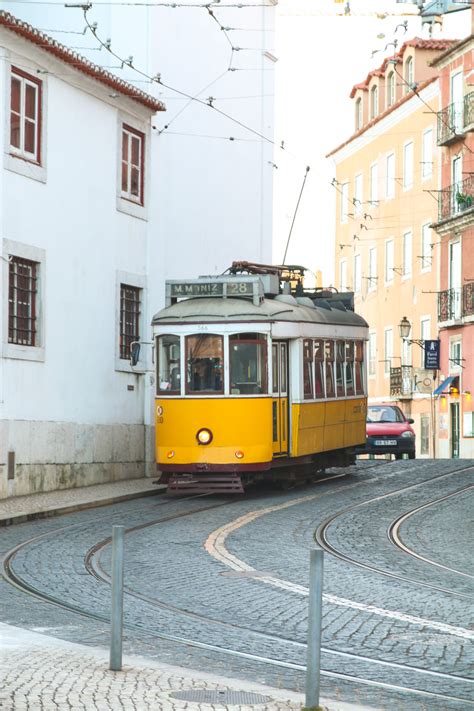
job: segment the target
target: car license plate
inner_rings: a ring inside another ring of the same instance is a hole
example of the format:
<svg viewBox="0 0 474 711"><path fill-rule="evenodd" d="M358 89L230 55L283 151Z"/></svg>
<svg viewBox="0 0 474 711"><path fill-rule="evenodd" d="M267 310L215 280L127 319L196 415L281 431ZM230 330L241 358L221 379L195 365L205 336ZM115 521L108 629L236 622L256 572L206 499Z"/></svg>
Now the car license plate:
<svg viewBox="0 0 474 711"><path fill-rule="evenodd" d="M375 446L392 446L397 444L397 440L375 440L374 442Z"/></svg>

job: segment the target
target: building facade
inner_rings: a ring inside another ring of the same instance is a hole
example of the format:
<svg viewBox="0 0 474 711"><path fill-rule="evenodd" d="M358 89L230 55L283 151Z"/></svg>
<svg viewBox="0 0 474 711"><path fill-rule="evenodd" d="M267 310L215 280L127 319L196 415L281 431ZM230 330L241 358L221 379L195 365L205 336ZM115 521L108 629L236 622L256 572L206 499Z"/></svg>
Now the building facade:
<svg viewBox="0 0 474 711"><path fill-rule="evenodd" d="M456 44L441 54L431 65L439 71L441 109L438 114L437 131L437 143L441 156L441 183L438 195L438 212L433 228L439 241L440 259L440 277L437 318L441 350L441 382L439 392L438 440L440 456L474 458L474 417L471 393L474 389L474 119L474 35Z"/></svg>
<svg viewBox="0 0 474 711"><path fill-rule="evenodd" d="M440 164L436 147L437 114L440 104L437 70L429 64L438 54L452 45L452 41L415 38L404 43L397 54L387 59L362 82L353 87L351 94L354 106L355 133L343 144L329 154L335 165L334 187L337 192L336 253L336 287L354 290L356 310L369 322L368 363L368 392L370 402L394 401L400 404L406 415L414 418L417 437L417 456L436 456L436 418L433 392L438 382L436 371L424 369L424 349L417 342L437 338L437 298L441 252L431 225L436 221ZM401 338L399 326L404 317L409 318L412 327L409 340Z"/></svg>
<svg viewBox="0 0 474 711"><path fill-rule="evenodd" d="M1 230L0 277L2 304L0 311L0 497L143 476L149 470L154 471L151 429L149 423L151 349L145 350L135 371L129 365L130 344L136 340L150 341L150 320L161 293L155 282L163 279L163 267L157 264L150 279L149 267L151 243L156 238L157 222L156 206L152 199L156 186L157 145L151 139L153 115L165 108L162 102L114 76L7 13L0 12L0 43L2 58L0 69L0 226Z"/></svg>

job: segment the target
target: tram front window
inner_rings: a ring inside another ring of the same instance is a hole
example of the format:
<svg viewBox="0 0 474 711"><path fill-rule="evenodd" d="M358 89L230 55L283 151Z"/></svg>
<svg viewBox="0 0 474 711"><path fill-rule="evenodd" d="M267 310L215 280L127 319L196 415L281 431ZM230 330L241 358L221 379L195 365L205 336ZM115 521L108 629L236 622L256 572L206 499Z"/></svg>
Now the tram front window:
<svg viewBox="0 0 474 711"><path fill-rule="evenodd" d="M173 335L165 335L157 338L156 342L157 360L157 389L159 393L174 394L180 394L180 340L179 336Z"/></svg>
<svg viewBox="0 0 474 711"><path fill-rule="evenodd" d="M223 336L208 334L186 336L186 392L192 394L200 392L223 393Z"/></svg>
<svg viewBox="0 0 474 711"><path fill-rule="evenodd" d="M243 333L230 336L229 341L230 375L230 393L236 395L262 394L267 392L266 338L263 334L253 333Z"/></svg>

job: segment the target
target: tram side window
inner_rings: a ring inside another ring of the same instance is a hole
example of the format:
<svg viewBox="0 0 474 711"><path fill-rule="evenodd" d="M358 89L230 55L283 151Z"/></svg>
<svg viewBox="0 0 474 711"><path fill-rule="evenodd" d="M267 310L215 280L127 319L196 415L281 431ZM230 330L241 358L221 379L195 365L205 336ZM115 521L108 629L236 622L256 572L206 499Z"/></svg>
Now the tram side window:
<svg viewBox="0 0 474 711"><path fill-rule="evenodd" d="M200 392L213 393L223 393L223 337L215 334L201 334L188 336L185 341L186 357L186 392L192 394Z"/></svg>
<svg viewBox="0 0 474 711"><path fill-rule="evenodd" d="M267 344L265 335L257 333L242 333L229 336L230 380L230 393L238 395L267 393Z"/></svg>
<svg viewBox="0 0 474 711"><path fill-rule="evenodd" d="M159 393L174 394L179 394L181 381L180 372L180 340L179 336L173 335L164 335L157 338L156 348L157 352L157 389Z"/></svg>
<svg viewBox="0 0 474 711"><path fill-rule="evenodd" d="M326 398L331 398L335 397L334 367L334 341L325 341L325 372L326 394Z"/></svg>
<svg viewBox="0 0 474 711"><path fill-rule="evenodd" d="M345 347L344 341L336 341L336 391L337 397L344 397L345 393L344 386L344 354Z"/></svg>
<svg viewBox="0 0 474 711"><path fill-rule="evenodd" d="M352 396L355 394L354 385L354 341L346 341L345 346L345 374L346 396Z"/></svg>
<svg viewBox="0 0 474 711"><path fill-rule="evenodd" d="M317 399L324 398L324 341L320 340L314 340L314 354L315 376L315 398Z"/></svg>
<svg viewBox="0 0 474 711"><path fill-rule="evenodd" d="M303 342L303 374L304 396L304 400L313 399L313 342L309 339L305 339Z"/></svg>
<svg viewBox="0 0 474 711"><path fill-rule="evenodd" d="M363 341L356 341L355 344L355 393L357 395L364 395L365 388L364 387L364 345Z"/></svg>

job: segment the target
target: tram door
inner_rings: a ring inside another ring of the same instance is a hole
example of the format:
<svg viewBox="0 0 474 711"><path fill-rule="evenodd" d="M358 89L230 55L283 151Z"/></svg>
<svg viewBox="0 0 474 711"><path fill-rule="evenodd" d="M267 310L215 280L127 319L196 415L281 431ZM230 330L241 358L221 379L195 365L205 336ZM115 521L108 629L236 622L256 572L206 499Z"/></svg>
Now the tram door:
<svg viewBox="0 0 474 711"><path fill-rule="evenodd" d="M288 379L288 342L280 341L274 341L272 344L273 400L272 406L273 424L273 451L274 455L283 455L288 453L289 426Z"/></svg>

